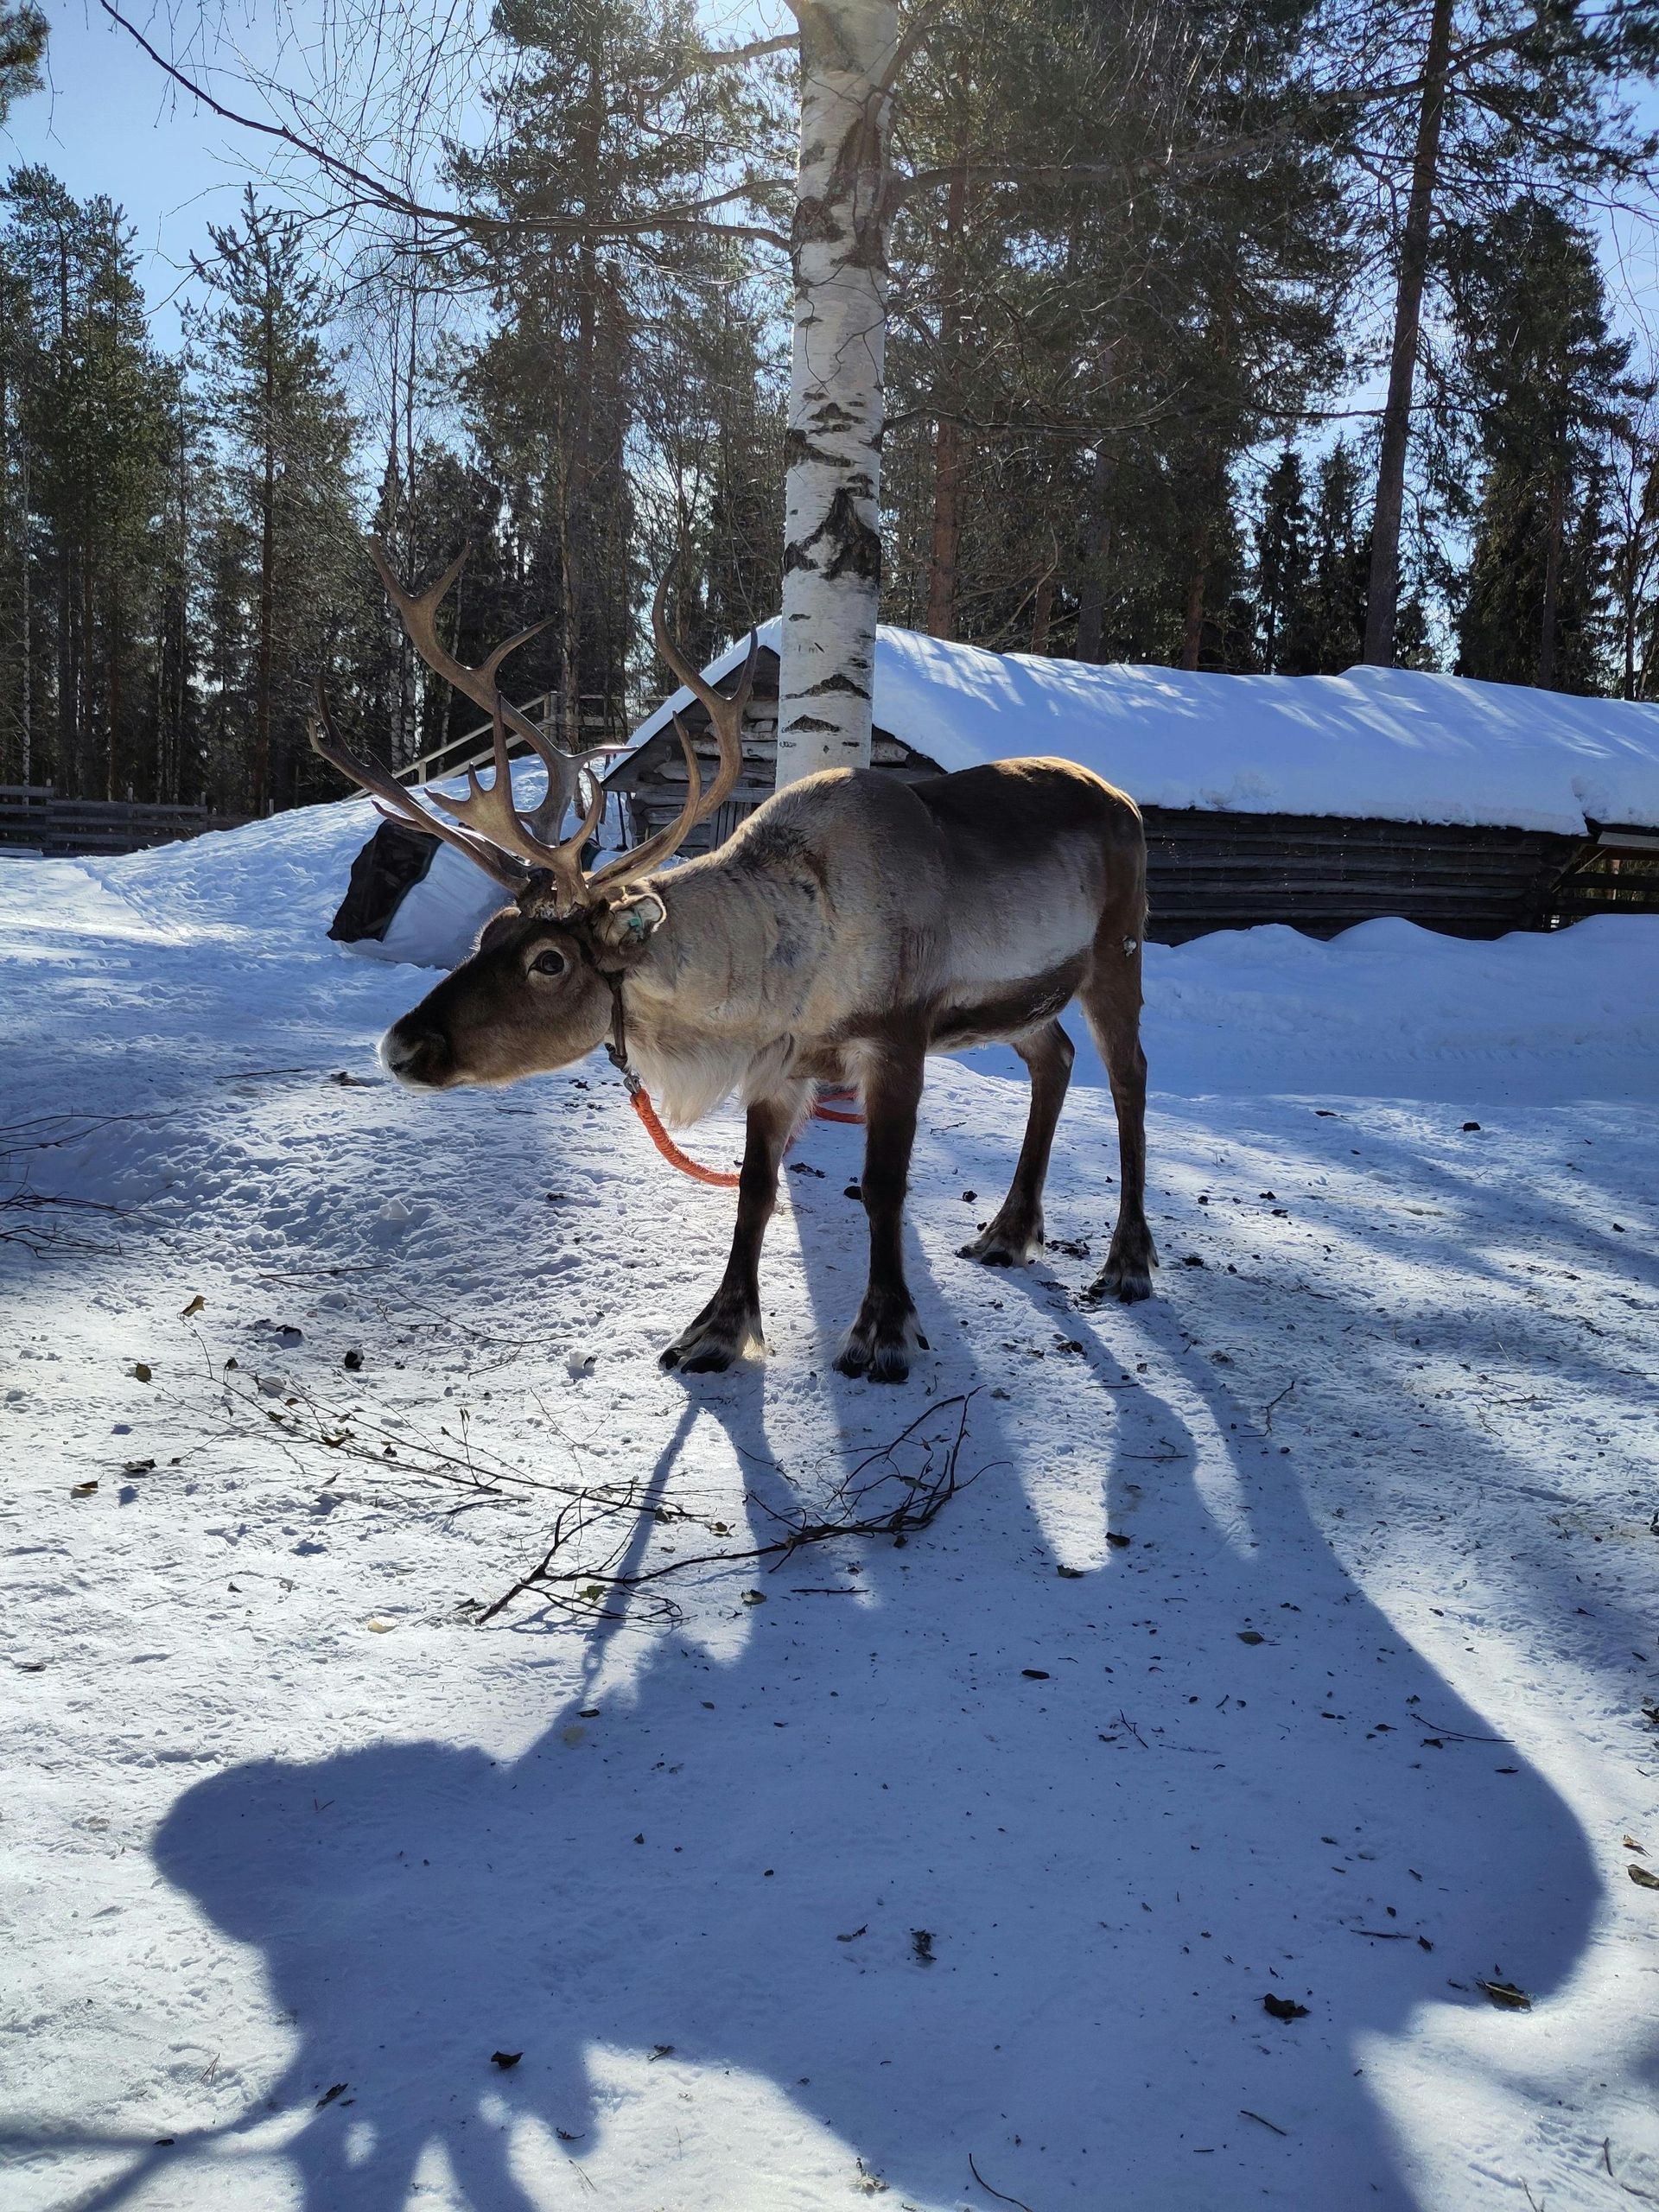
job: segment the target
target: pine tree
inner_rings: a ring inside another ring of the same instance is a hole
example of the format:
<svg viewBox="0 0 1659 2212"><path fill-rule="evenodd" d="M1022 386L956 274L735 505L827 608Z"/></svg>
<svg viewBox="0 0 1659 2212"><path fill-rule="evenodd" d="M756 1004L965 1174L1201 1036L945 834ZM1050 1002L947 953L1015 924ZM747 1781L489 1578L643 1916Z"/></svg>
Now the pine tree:
<svg viewBox="0 0 1659 2212"><path fill-rule="evenodd" d="M311 777L305 729L311 675L330 658L340 626L331 609L332 588L360 559L349 470L352 425L327 337L330 302L317 276L308 267L298 223L261 206L249 187L237 228L209 226L216 258L195 263L198 276L217 303L194 318L193 331L214 422L225 443L225 483L231 510L245 531L251 646L245 755L247 802L257 815L291 800Z"/></svg>
<svg viewBox="0 0 1659 2212"><path fill-rule="evenodd" d="M0 123L3 123L13 99L39 88L41 82L40 64L48 44L48 25L41 11L25 0L23 5L0 4Z"/></svg>
<svg viewBox="0 0 1659 2212"><path fill-rule="evenodd" d="M1655 149L1624 100L1624 86L1651 73L1659 56L1659 5L1643 0L1606 10L1513 0L1387 0L1385 4L1344 9L1329 25L1338 66L1402 88L1397 96L1372 103L1364 156L1352 181L1386 222L1401 210L1395 245L1389 375L1379 442L1365 659L1385 665L1393 656L1408 457L1414 397L1424 340L1424 305L1447 236L1479 225L1517 177L1552 176L1568 186L1648 181Z"/></svg>
<svg viewBox="0 0 1659 2212"><path fill-rule="evenodd" d="M1363 481L1356 454L1345 441L1340 439L1319 463L1304 591L1287 619L1281 667L1294 674L1342 673L1362 658L1365 624L1365 597L1369 564L1369 546L1362 520Z"/></svg>
<svg viewBox="0 0 1659 2212"><path fill-rule="evenodd" d="M1287 446L1271 470L1263 486L1262 511L1255 534L1256 550L1255 580L1257 632L1263 670L1272 674L1280 669L1294 611L1299 609L1308 591L1308 516L1300 455Z"/></svg>
<svg viewBox="0 0 1659 2212"><path fill-rule="evenodd" d="M15 170L5 185L3 254L12 312L8 343L7 500L10 545L27 555L22 575L12 563L7 686L16 751L68 792L116 796L147 772L149 743L143 734L152 704L149 679L161 512L165 504L169 372L149 346L130 232L118 207L103 197L79 204L46 170Z"/></svg>
<svg viewBox="0 0 1659 2212"><path fill-rule="evenodd" d="M1459 672L1556 689L1592 691L1603 684L1597 612L1605 588L1605 443L1640 392L1627 375L1630 344L1611 334L1593 240L1553 207L1529 194L1515 200L1482 226L1459 230L1450 242L1446 263L1473 441L1484 464L1459 621Z"/></svg>

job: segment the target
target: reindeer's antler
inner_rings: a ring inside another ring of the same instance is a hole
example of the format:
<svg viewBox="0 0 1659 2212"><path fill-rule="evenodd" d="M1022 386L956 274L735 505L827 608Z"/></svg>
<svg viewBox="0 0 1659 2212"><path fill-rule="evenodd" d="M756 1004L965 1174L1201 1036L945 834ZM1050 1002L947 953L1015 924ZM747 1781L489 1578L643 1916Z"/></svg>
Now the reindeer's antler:
<svg viewBox="0 0 1659 2212"><path fill-rule="evenodd" d="M677 850L690 830L713 814L734 790L741 771L741 721L753 690L759 652L758 632L752 631L748 651L736 690L728 696L718 690L680 651L668 632L664 618L666 594L673 572L672 563L658 584L652 614L653 637L658 653L679 682L690 690L707 712L719 747L720 762L714 782L703 791L691 741L677 714L672 718L690 771L687 801L676 822L596 873L590 880L594 887L625 877L638 876Z"/></svg>
<svg viewBox="0 0 1659 2212"><path fill-rule="evenodd" d="M421 806L408 790L372 760L353 753L339 733L329 707L321 677L315 685L315 710L308 727L313 749L345 777L356 783L375 800L380 810L451 844L509 891L517 893L527 880L527 871L506 854L463 830L441 821Z"/></svg>
<svg viewBox="0 0 1659 2212"><path fill-rule="evenodd" d="M734 789L741 769L741 724L753 684L760 642L754 632L736 690L728 697L709 684L670 639L663 615L671 569L658 585L652 608L653 636L664 662L706 709L719 746L720 765L714 782L704 791L693 744L677 715L673 719L688 767L689 794L677 821L589 876L580 867L579 855L602 813L606 792L588 756L573 756L551 745L532 719L504 700L499 672L505 658L546 625L539 622L497 646L478 667L462 663L443 646L437 635L436 611L465 567L467 548L435 582L416 594L402 586L378 537L369 540L376 566L416 650L433 671L492 716L494 779L486 788L469 767L467 794L461 799L430 794L463 827L454 829L429 813L387 772L349 750L334 728L319 679L311 741L319 754L372 795L382 807L452 844L510 890L522 891L534 870L550 874L560 910L569 912L590 903L601 887L641 874L677 850L690 830L711 815ZM545 765L549 780L548 799L530 815L514 805L505 740L509 725ZM550 845L535 832L532 821L556 829L569 804L579 804L582 776L588 775L591 793L582 824L570 838Z"/></svg>

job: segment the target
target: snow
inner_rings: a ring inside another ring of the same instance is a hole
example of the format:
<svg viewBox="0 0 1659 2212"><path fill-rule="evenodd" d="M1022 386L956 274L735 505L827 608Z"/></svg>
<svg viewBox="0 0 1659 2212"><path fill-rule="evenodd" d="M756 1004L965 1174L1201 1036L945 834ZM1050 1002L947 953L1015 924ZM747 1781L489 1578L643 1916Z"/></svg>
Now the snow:
<svg viewBox="0 0 1659 2212"><path fill-rule="evenodd" d="M1224 2212L1248 2206L1601 2207L1658 2190L1659 1896L1628 1870L1659 1866L1656 1700L1659 924L1624 918L1478 946L1374 923L1324 945L1266 930L1153 951L1151 1215L1166 1263L1149 1307L1084 1309L1114 1202L1110 1101L1087 1082L1069 1100L1049 1195L1047 1262L1014 1277L954 1257L1010 1174L1026 1102L989 1061L934 1065L918 1144L909 1264L932 1350L902 1392L842 1380L828 1361L862 1281L856 1130L815 1126L797 1154L763 1268L770 1361L688 1383L653 1357L709 1290L728 1238L731 1200L667 1173L600 1060L512 1090L416 1098L380 1079L373 1039L422 987L415 971L355 960L323 936L367 811L347 802L124 861L19 863L0 874L7 1190L80 1204L0 1209L4 1287L3 1901L9 2209L124 2205L161 2212L656 2208L977 2207L1023 2203ZM639 1522L639 1560L743 1548L854 1462L969 1391L963 1489L925 1535L678 1573L615 1619L571 1624L526 1598L486 1629L469 1624L545 1550L558 1497L520 1484L465 1488L467 1465L567 1484L628 1481L681 1520ZM738 1127L723 1115L694 1134L698 1157L728 1159ZM1532 2008L1499 2010L1477 1981L1516 1983Z"/></svg>
<svg viewBox="0 0 1659 2212"><path fill-rule="evenodd" d="M1659 826L1659 708L1412 671L1357 667L1341 676L1302 677L1198 674L1147 665L1090 665L1063 659L994 653L885 625L878 632L874 699L875 723L950 771L995 760L1032 754L1066 757L1094 770L1147 806L1507 827L1582 836L1586 823ZM639 727L635 742L645 741L691 702L690 691L679 690ZM716 682L742 664L747 639L713 661L707 672ZM760 641L777 649L777 621L761 626Z"/></svg>

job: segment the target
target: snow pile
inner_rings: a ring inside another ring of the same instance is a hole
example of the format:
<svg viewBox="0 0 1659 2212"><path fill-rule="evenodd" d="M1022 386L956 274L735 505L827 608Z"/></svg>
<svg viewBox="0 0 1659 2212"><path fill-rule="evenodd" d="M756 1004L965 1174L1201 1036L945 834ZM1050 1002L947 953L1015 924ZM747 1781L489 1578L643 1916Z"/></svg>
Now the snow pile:
<svg viewBox="0 0 1659 2212"><path fill-rule="evenodd" d="M1091 768L1147 806L1508 827L1581 836L1588 821L1659 827L1659 708L1402 671L1357 667L1339 677L1239 677L994 653L884 625L878 633L874 690L875 722L950 771L1020 755L1059 755ZM691 700L682 690L640 726L638 741L652 735ZM747 640L709 664L715 680L741 664ZM761 641L776 648L777 622L763 626Z"/></svg>

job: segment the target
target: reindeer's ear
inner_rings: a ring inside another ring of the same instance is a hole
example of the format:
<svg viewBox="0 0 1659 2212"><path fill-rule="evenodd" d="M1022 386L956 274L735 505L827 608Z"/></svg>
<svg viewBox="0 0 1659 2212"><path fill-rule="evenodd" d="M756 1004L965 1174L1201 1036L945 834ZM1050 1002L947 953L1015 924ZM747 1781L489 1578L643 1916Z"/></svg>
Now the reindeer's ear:
<svg viewBox="0 0 1659 2212"><path fill-rule="evenodd" d="M655 932L666 918L666 907L662 899L654 892L647 890L607 900L602 912L590 925L594 940L613 957L627 962L643 954Z"/></svg>

